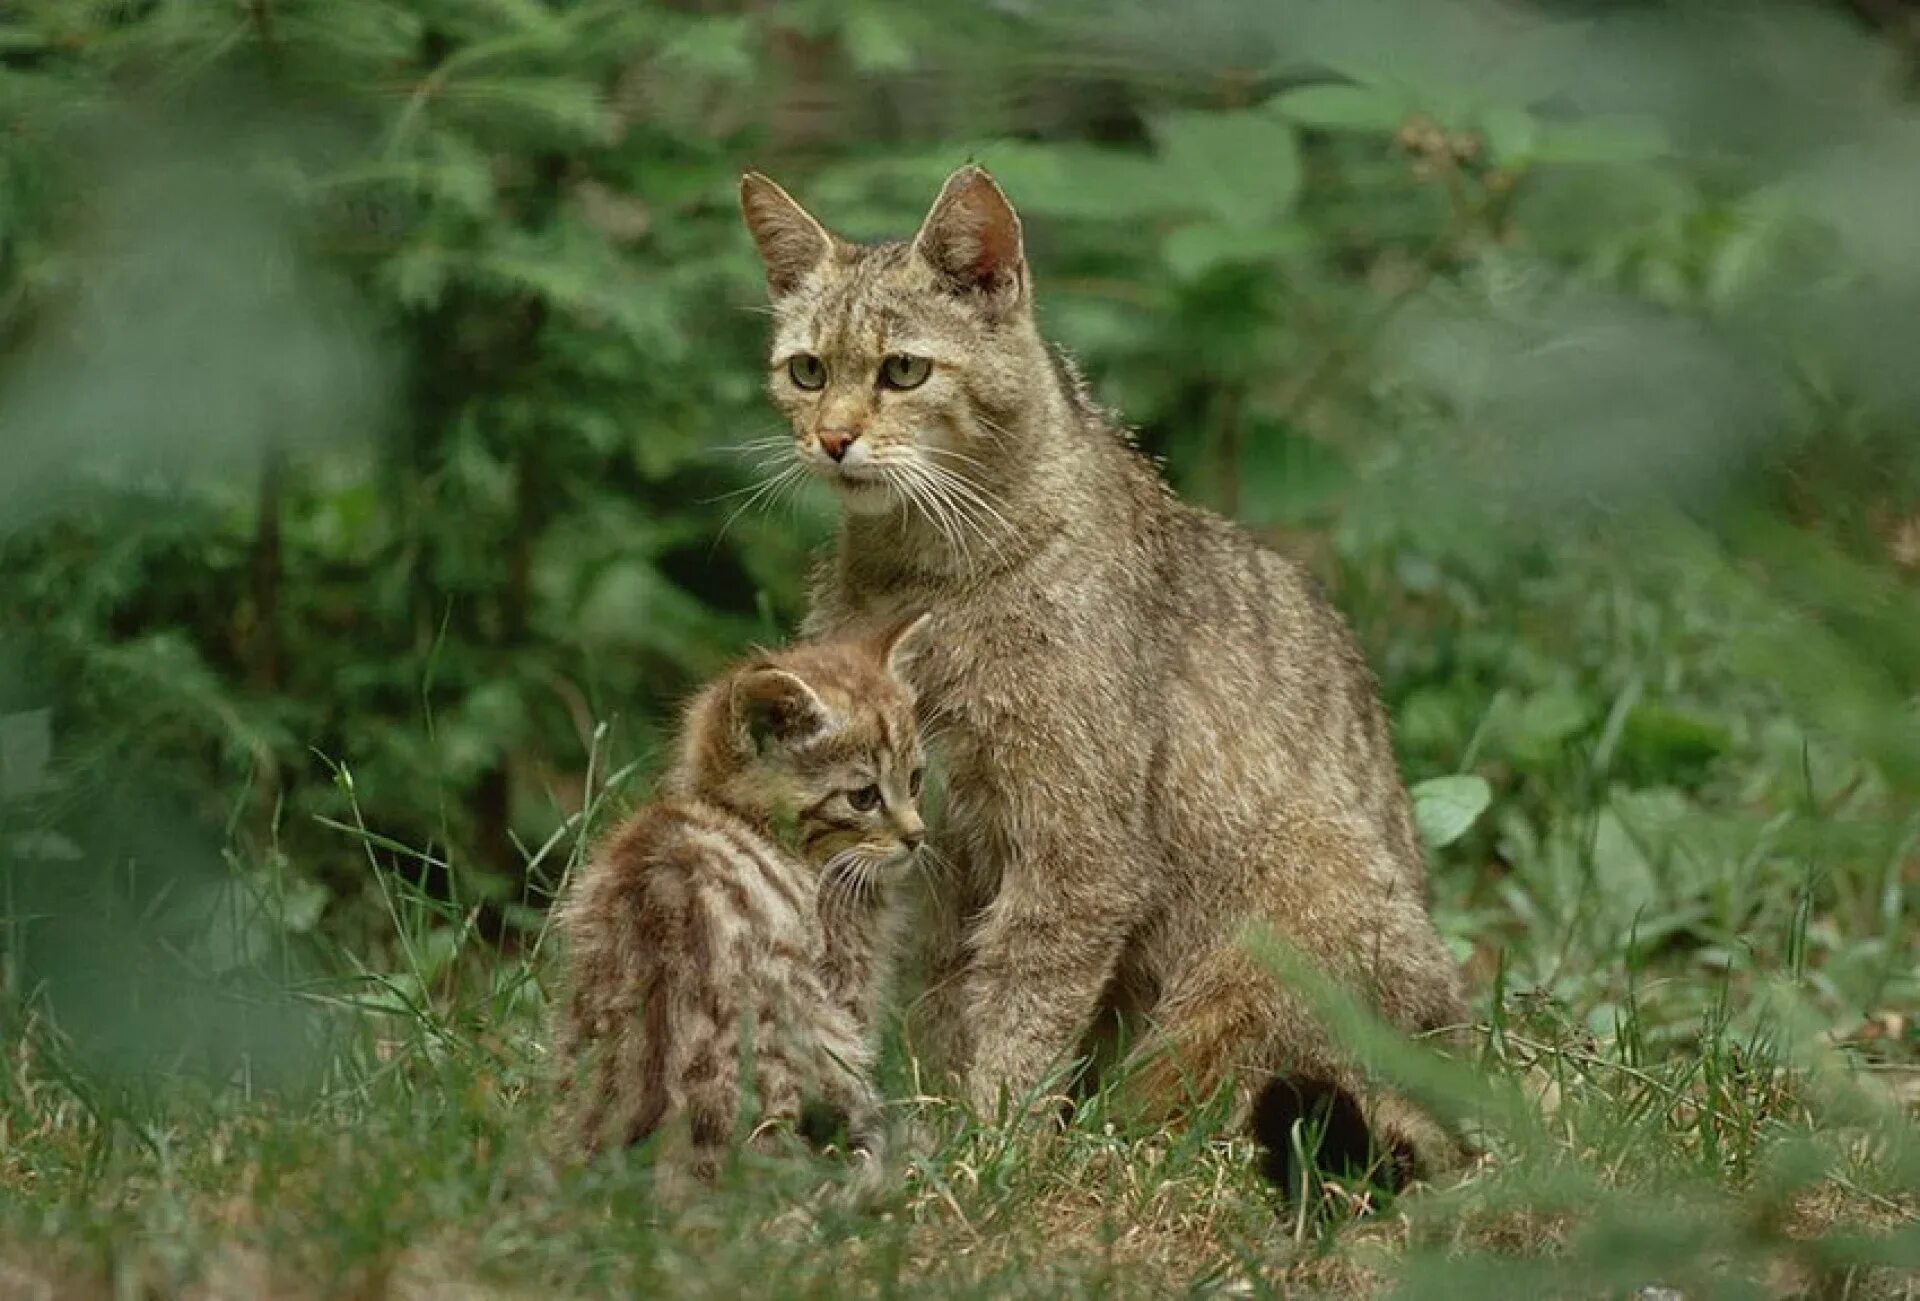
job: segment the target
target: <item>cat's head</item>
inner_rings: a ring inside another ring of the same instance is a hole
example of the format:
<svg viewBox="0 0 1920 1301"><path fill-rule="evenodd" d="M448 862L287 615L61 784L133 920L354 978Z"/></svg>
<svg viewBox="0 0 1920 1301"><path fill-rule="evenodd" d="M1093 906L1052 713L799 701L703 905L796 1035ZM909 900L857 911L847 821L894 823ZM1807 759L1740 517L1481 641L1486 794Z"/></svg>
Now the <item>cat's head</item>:
<svg viewBox="0 0 1920 1301"><path fill-rule="evenodd" d="M947 518L948 527L967 531L970 515L984 523L996 469L1016 453L1017 423L1051 364L1034 328L1019 217L986 171L969 166L951 175L912 241L863 245L838 239L771 180L750 172L741 183L742 211L764 262L774 312L768 390L792 426L797 453L807 468L834 487L848 511L871 514L906 509Z"/></svg>
<svg viewBox="0 0 1920 1301"><path fill-rule="evenodd" d="M819 869L870 881L904 867L925 838L919 805L925 758L915 716L915 696L902 671L925 634L927 616L918 617L796 645L749 660L722 678L709 692L698 738L707 781L728 804L785 829L805 859Z"/></svg>

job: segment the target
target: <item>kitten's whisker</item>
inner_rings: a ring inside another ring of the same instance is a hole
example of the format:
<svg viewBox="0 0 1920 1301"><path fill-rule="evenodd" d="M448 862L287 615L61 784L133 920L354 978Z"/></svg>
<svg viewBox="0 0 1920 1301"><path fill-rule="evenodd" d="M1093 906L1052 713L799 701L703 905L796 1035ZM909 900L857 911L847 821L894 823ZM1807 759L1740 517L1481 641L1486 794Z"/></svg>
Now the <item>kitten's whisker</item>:
<svg viewBox="0 0 1920 1301"><path fill-rule="evenodd" d="M843 903L851 903L851 882L857 869L857 848L850 848L833 855L820 870L816 909L827 915L839 910Z"/></svg>
<svg viewBox="0 0 1920 1301"><path fill-rule="evenodd" d="M923 862L930 875L935 875L947 882L958 881L958 870L947 857L930 843L923 843L916 854Z"/></svg>

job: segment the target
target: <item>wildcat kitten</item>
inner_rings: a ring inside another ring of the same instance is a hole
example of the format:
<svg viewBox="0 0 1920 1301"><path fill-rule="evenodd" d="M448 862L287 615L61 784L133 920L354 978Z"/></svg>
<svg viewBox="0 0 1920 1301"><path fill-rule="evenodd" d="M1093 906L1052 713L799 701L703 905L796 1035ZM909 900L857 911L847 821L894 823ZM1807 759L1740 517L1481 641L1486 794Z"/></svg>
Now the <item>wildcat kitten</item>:
<svg viewBox="0 0 1920 1301"><path fill-rule="evenodd" d="M1137 1035L1123 1086L1142 1117L1173 1117L1224 1086L1274 1146L1302 1110L1366 1122L1338 1140L1363 1156L1377 1142L1400 1177L1453 1164L1461 1150L1425 1116L1367 1082L1306 1009L1241 942L1259 924L1410 1033L1463 1023L1459 975L1427 915L1424 865L1375 682L1347 627L1305 572L1225 520L1181 502L1092 402L1071 366L1039 337L1018 216L984 170L954 172L912 241L858 246L832 235L769 179L743 178L742 209L765 264L773 311L769 394L791 423L798 457L834 488L843 508L837 548L818 573L808 628L822 632L906 608L930 610L937 637L914 669L923 717L941 719L949 801L938 843L956 870L926 921L931 982L922 1045L960 1071L976 1107L1031 1090L1077 1053L1099 1054L1105 1027L1130 1022Z"/></svg>
<svg viewBox="0 0 1920 1301"><path fill-rule="evenodd" d="M875 1010L893 941L892 887L924 838L917 804L923 767L913 694L898 672L927 621L921 617L760 656L736 667L702 690L688 709L677 758L654 801L633 813L594 854L558 914L570 955L569 991L558 1036L564 1086L579 1090L570 1116L587 1148L632 1143L668 1126L691 1148L691 1168L709 1178L741 1125L746 1057L761 1131L799 1120L803 1100L819 1100L845 1116L854 1146L876 1155L882 1139L871 1069Z"/></svg>

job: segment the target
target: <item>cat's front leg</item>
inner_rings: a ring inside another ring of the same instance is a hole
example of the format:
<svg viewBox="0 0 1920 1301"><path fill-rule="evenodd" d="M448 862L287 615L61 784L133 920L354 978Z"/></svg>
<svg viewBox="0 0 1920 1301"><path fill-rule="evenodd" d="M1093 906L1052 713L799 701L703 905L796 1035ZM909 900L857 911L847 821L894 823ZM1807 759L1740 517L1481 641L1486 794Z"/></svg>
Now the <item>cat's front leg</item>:
<svg viewBox="0 0 1920 1301"><path fill-rule="evenodd" d="M1088 881L1088 874L1068 872L1035 880L1031 862L1011 867L975 935L968 984L968 1037L974 1049L966 1087L967 1099L981 1116L993 1116L1004 1091L1011 1107L1031 1104L1051 1076L1066 1066L1096 1014L1101 996L1110 982L1132 924L1134 908L1124 892L1072 888Z"/></svg>
<svg viewBox="0 0 1920 1301"><path fill-rule="evenodd" d="M906 1010L907 1045L924 1074L925 1086L938 1088L944 1081L956 1086L965 1081L972 1060L971 1023L972 933L985 917L992 895L975 871L966 848L957 837L946 836L927 851L930 864L915 904L911 966L922 978L921 990Z"/></svg>

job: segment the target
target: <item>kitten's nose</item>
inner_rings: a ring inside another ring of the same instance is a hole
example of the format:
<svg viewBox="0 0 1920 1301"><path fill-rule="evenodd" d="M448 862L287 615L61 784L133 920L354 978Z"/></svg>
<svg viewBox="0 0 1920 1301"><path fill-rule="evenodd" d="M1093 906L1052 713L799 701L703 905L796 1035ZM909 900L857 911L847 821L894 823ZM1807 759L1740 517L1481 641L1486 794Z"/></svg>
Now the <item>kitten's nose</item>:
<svg viewBox="0 0 1920 1301"><path fill-rule="evenodd" d="M902 833L901 840L908 853L916 852L921 846L925 839L925 830L916 830Z"/></svg>
<svg viewBox="0 0 1920 1301"><path fill-rule="evenodd" d="M817 435L819 443L828 456L836 462L842 460L847 450L860 436L859 431L842 428L822 429Z"/></svg>

